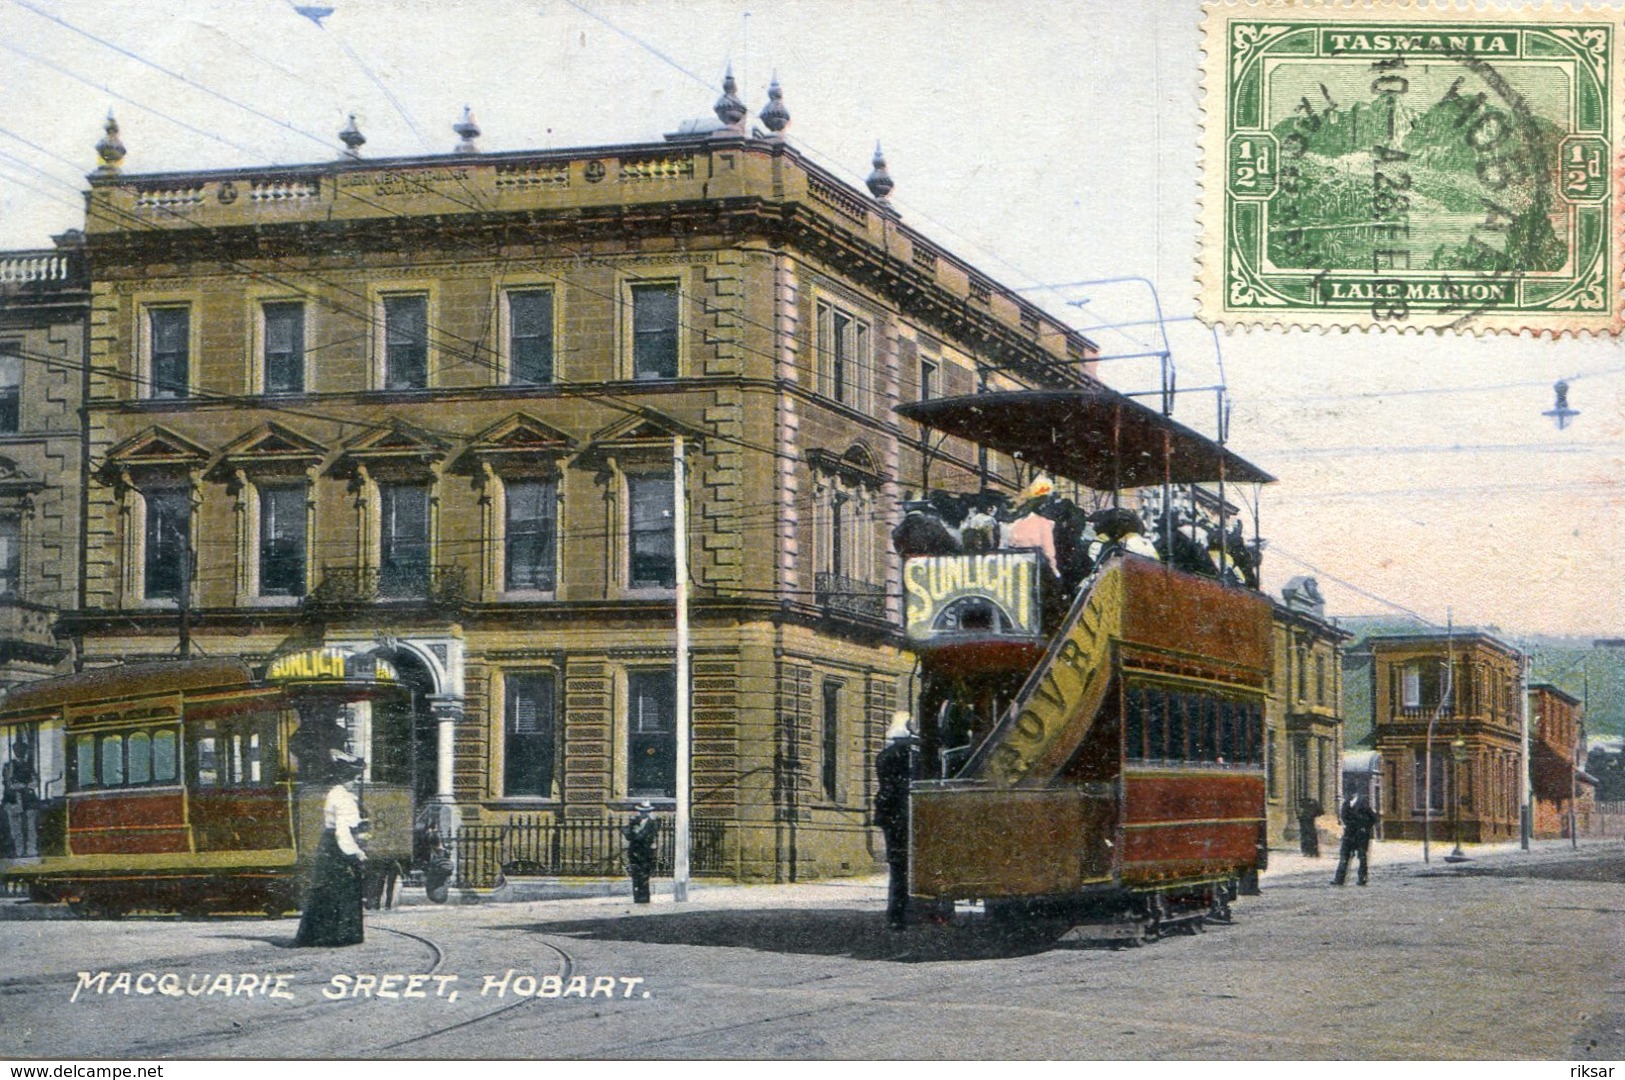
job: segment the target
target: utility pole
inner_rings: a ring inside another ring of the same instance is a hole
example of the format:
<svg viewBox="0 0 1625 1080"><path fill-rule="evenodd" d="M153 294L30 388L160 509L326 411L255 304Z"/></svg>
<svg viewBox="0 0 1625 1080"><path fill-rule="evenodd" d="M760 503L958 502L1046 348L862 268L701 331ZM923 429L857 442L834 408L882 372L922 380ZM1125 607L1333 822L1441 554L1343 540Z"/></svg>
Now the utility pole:
<svg viewBox="0 0 1625 1080"><path fill-rule="evenodd" d="M1430 717L1427 729L1424 756L1424 812L1423 851L1424 863L1430 862L1430 851L1432 812L1433 774L1432 764L1435 725L1449 704L1453 691L1453 615L1447 608L1447 652L1444 681L1439 702Z"/></svg>
<svg viewBox="0 0 1625 1080"><path fill-rule="evenodd" d="M1520 845L1522 850L1529 851L1532 827L1531 801L1532 795L1530 752L1530 733L1529 688L1530 656L1526 653L1521 657L1519 681L1519 699L1521 723L1521 754Z"/></svg>
<svg viewBox="0 0 1625 1080"><path fill-rule="evenodd" d="M687 497L685 448L682 434L673 436L673 492L674 572L676 623L676 727L674 876L673 897L675 902L687 902L690 867L690 821L691 743L688 599Z"/></svg>
<svg viewBox="0 0 1625 1080"><path fill-rule="evenodd" d="M195 566L195 557L189 534L182 536L177 525L174 529L175 537L182 542L180 579L177 593L178 623L178 653L181 660L189 660L191 650L191 584Z"/></svg>

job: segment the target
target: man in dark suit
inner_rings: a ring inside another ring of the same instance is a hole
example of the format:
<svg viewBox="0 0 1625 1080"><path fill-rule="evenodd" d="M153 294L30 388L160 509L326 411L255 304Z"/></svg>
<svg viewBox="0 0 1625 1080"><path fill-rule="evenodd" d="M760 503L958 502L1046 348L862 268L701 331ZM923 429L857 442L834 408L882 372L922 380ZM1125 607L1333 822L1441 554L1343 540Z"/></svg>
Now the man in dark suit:
<svg viewBox="0 0 1625 1080"><path fill-rule="evenodd" d="M650 902L650 879L656 863L655 843L659 830L659 822L652 817L653 804L644 800L636 806L636 816L623 825L622 833L626 843L626 862L632 883L634 904L646 904Z"/></svg>
<svg viewBox="0 0 1625 1080"><path fill-rule="evenodd" d="M908 877L909 829L909 791L914 772L912 736L908 726L909 714L899 711L887 733L887 744L876 757L877 789L875 799L875 820L885 838L889 875L887 916L890 927L900 930L906 925L909 905Z"/></svg>
<svg viewBox="0 0 1625 1080"><path fill-rule="evenodd" d="M1357 855L1359 862L1357 884L1364 887L1368 882L1368 851L1373 832L1379 820L1379 816L1363 795L1351 791L1345 798L1339 809L1339 816L1344 828L1337 869L1333 881L1334 885L1341 886L1345 884L1348 865L1351 859Z"/></svg>

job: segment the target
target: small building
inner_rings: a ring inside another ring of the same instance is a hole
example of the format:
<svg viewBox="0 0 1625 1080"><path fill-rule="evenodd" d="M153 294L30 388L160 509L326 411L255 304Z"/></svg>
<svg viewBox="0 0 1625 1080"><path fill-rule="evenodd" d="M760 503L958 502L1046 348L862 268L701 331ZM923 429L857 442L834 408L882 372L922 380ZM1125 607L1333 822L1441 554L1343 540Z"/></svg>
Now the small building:
<svg viewBox="0 0 1625 1080"><path fill-rule="evenodd" d="M1282 590L1282 599L1273 605L1273 667L1266 707L1266 811L1268 844L1297 850L1301 842L1300 813L1311 802L1317 810L1317 828L1335 836L1343 742L1340 649L1351 636L1325 619L1323 598L1315 578L1300 576L1290 579Z"/></svg>
<svg viewBox="0 0 1625 1080"><path fill-rule="evenodd" d="M1386 838L1420 840L1430 822L1434 841L1490 842L1519 836L1521 777L1521 707L1518 697L1522 653L1487 632L1470 631L1371 637L1374 746L1381 758L1379 809Z"/></svg>
<svg viewBox="0 0 1625 1080"><path fill-rule="evenodd" d="M1580 700L1550 683L1532 683L1528 689L1531 731L1531 780L1533 792L1533 835L1537 838L1568 838L1578 822L1583 836L1595 812L1595 779L1585 772L1582 761L1586 739Z"/></svg>

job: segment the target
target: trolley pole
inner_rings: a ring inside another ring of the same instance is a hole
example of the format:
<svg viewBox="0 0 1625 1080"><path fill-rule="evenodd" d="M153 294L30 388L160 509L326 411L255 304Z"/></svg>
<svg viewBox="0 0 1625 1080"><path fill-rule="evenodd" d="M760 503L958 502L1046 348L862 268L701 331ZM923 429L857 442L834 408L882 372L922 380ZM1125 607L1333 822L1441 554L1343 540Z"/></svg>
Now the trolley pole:
<svg viewBox="0 0 1625 1080"><path fill-rule="evenodd" d="M689 653L686 485L686 462L683 436L673 437L673 492L674 572L676 621L675 818L673 900L678 903L687 902L690 868L690 828L691 738Z"/></svg>

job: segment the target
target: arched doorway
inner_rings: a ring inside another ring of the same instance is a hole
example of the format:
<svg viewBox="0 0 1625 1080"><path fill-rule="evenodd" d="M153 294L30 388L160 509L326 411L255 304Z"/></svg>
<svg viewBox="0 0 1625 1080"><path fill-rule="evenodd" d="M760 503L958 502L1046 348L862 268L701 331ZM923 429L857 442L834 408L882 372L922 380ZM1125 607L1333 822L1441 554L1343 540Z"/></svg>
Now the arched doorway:
<svg viewBox="0 0 1625 1080"><path fill-rule="evenodd" d="M435 678L425 661L410 649L398 648L385 656L393 665L406 692L375 703L372 725L372 778L375 782L409 785L418 806L437 795L438 742L435 717L430 707L430 698L438 691Z"/></svg>

